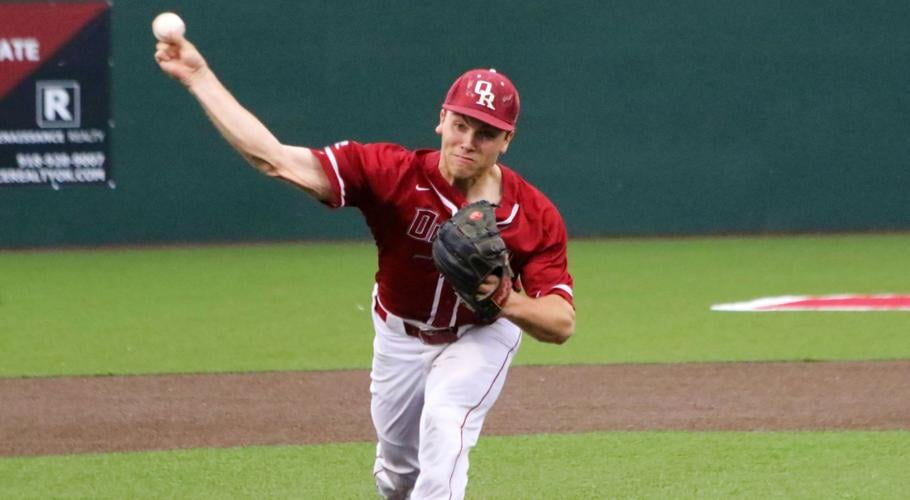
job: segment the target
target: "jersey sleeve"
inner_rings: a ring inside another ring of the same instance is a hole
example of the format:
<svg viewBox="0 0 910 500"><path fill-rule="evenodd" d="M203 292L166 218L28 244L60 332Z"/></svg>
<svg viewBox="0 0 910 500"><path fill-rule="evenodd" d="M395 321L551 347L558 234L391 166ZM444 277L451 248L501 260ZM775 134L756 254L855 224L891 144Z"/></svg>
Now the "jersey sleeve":
<svg viewBox="0 0 910 500"><path fill-rule="evenodd" d="M573 279L568 270L567 255L567 234L563 220L555 208L551 208L542 214L541 227L541 240L537 250L523 267L521 274L521 283L529 297L538 297L553 294L559 295L574 306Z"/></svg>
<svg viewBox="0 0 910 500"><path fill-rule="evenodd" d="M353 141L342 141L323 148L310 148L319 161L332 187L333 196L322 203L334 208L349 206L359 207L371 201L384 199L391 195L411 152L398 145L382 143L372 144L363 144Z"/></svg>

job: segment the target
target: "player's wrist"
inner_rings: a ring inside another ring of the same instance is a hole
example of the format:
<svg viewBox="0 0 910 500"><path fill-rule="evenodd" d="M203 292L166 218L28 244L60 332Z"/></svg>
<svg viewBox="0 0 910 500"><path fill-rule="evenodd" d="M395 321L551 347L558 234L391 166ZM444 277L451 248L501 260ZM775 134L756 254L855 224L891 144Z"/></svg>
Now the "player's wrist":
<svg viewBox="0 0 910 500"><path fill-rule="evenodd" d="M523 302L527 300L528 298L519 292L510 289L509 291L499 305L501 309L501 316L507 319L513 319L521 308Z"/></svg>
<svg viewBox="0 0 910 500"><path fill-rule="evenodd" d="M204 64L199 67L191 71L183 78L182 82L184 85L192 94L197 95L204 92L212 86L217 84L218 81L214 74L206 64Z"/></svg>

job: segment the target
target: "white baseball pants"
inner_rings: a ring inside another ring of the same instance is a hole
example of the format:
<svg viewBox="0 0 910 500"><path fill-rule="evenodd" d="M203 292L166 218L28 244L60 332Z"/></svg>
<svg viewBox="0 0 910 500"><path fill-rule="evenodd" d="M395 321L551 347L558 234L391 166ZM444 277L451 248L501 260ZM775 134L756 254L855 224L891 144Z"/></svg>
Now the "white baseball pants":
<svg viewBox="0 0 910 500"><path fill-rule="evenodd" d="M378 440L374 476L380 494L389 499L464 499L468 476L468 454L477 441L485 418L500 394L508 369L521 341L519 327L503 318L490 325L465 329L459 340L451 344L427 345L417 338L406 335L401 318L389 314L384 320L373 310L375 332L371 382L371 413Z"/></svg>

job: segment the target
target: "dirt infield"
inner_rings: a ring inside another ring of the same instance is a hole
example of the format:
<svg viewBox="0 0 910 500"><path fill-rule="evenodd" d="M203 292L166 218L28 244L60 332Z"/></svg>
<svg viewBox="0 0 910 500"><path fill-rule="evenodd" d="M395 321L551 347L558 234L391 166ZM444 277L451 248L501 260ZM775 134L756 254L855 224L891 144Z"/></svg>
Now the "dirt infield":
<svg viewBox="0 0 910 500"><path fill-rule="evenodd" d="M756 363L513 367L502 396L485 424L484 435L555 433L619 430L875 430L910 429L910 360L869 362ZM207 447L373 441L369 414L368 372L362 371L0 379L0 456L42 455Z"/></svg>

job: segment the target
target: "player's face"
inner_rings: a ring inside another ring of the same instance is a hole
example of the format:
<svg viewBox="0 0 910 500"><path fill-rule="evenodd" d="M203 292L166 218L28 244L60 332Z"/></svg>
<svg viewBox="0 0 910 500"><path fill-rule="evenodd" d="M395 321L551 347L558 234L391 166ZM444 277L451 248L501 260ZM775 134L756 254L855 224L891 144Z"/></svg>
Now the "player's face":
<svg viewBox="0 0 910 500"><path fill-rule="evenodd" d="M500 154L505 153L514 133L499 129L472 118L457 113L441 110L440 122L436 130L441 136L441 156L440 165L444 174L447 173L456 179L468 179L482 174L495 164Z"/></svg>

